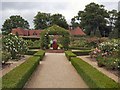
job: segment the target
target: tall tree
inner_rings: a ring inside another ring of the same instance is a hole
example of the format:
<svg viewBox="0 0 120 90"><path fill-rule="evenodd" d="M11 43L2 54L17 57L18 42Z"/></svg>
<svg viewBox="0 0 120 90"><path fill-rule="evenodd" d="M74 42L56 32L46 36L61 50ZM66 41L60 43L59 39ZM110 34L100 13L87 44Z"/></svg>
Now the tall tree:
<svg viewBox="0 0 120 90"><path fill-rule="evenodd" d="M86 6L84 10L85 11L80 11L78 12L78 16L77 16L80 23L79 23L82 28L85 29L86 34L90 35L91 31L94 33L94 36L97 29L100 30L100 31L102 35L104 31L103 30L105 29L101 29L104 27L102 26L106 26L107 20L106 18L108 17L108 14L106 10L105 10L103 5L99 5L95 3L91 3L87 5Z"/></svg>
<svg viewBox="0 0 120 90"><path fill-rule="evenodd" d="M1 28L2 32L2 34L6 34L5 35L10 33L13 28L21 27L22 28L29 29L29 22L28 24L27 20L23 19L21 16L17 15L15 16L11 16L9 17L11 18L7 19L6 20L2 26L2 30Z"/></svg>
<svg viewBox="0 0 120 90"><path fill-rule="evenodd" d="M63 14L53 14L51 17L51 25L55 24L66 29L68 29L68 25L66 20L64 16L61 15Z"/></svg>
<svg viewBox="0 0 120 90"><path fill-rule="evenodd" d="M50 26L51 23L50 18L50 13L46 13L38 12L36 16L34 18L34 25L35 29L44 29Z"/></svg>
<svg viewBox="0 0 120 90"><path fill-rule="evenodd" d="M120 10L117 15L118 15L117 18L117 22L116 20L115 26L117 34L115 34L119 36L117 37L120 38Z"/></svg>
<svg viewBox="0 0 120 90"><path fill-rule="evenodd" d="M110 31L114 31L112 30L114 29L117 16L117 10L111 10L113 11L108 11L109 16L108 20L109 28L110 26Z"/></svg>
<svg viewBox="0 0 120 90"><path fill-rule="evenodd" d="M35 29L44 29L50 26L55 24L59 25L59 26L64 28L67 29L68 27L67 21L66 20L64 16L61 15L63 14L55 14L51 15L50 13L44 13L38 12L38 14L34 17L34 21Z"/></svg>

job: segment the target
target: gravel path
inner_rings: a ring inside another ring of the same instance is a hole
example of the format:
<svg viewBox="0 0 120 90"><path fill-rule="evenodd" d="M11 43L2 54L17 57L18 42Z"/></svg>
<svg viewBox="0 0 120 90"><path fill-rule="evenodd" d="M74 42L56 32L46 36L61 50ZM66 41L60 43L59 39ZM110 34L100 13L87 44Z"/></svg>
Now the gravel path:
<svg viewBox="0 0 120 90"><path fill-rule="evenodd" d="M46 54L42 62L40 62L40 64L37 68L36 70L28 81L25 86L25 88L88 88L88 87L82 79L78 74L77 72L71 64L67 59L68 58L66 58L64 53L46 53Z"/></svg>
<svg viewBox="0 0 120 90"><path fill-rule="evenodd" d="M110 78L119 83L120 83L119 80L118 76L117 76L103 68L98 67L97 62L93 61L92 61L89 59L87 58L91 56L77 56L80 58L91 65L98 70L103 73Z"/></svg>

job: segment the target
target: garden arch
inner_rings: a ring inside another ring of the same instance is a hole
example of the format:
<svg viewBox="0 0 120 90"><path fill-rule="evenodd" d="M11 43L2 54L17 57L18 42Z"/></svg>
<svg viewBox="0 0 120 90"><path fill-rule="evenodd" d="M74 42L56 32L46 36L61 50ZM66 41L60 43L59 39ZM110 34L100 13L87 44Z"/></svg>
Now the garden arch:
<svg viewBox="0 0 120 90"><path fill-rule="evenodd" d="M42 32L40 36L41 42L41 48L43 49L47 49L50 47L48 46L50 43L49 35L62 35L62 39L61 44L63 47L63 49L68 49L68 48L70 41L69 35L70 35L68 31L67 30L63 28L58 26L59 25L54 25L46 29Z"/></svg>

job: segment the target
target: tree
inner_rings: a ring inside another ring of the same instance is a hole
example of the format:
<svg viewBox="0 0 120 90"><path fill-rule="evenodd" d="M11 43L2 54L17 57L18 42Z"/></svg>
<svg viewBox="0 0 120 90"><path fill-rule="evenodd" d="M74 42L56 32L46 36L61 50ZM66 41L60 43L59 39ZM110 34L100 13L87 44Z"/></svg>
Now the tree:
<svg viewBox="0 0 120 90"><path fill-rule="evenodd" d="M68 25L66 20L64 16L61 15L63 14L55 14L51 15L50 13L44 13L38 12L38 14L34 17L34 21L35 29L44 29L55 24L60 26L61 27L65 28L66 30L68 27Z"/></svg>
<svg viewBox="0 0 120 90"><path fill-rule="evenodd" d="M109 16L108 20L109 28L110 26L110 31L113 31L114 27L115 29L115 24L117 16L117 10L111 10L113 11L108 11Z"/></svg>
<svg viewBox="0 0 120 90"><path fill-rule="evenodd" d="M29 29L29 23L24 19L20 16L18 15L14 16L10 16L10 17L11 18L7 19L6 20L2 26L2 30L1 28L2 32L2 34L6 34L5 35L10 33L13 28L15 28L20 27L25 29Z"/></svg>
<svg viewBox="0 0 120 90"><path fill-rule="evenodd" d="M114 32L118 32L115 34L118 35L118 38L120 38L120 10L117 15L117 20L116 18L117 21L115 23L115 29L118 30Z"/></svg>
<svg viewBox="0 0 120 90"><path fill-rule="evenodd" d="M38 12L36 16L34 18L34 25L35 29L44 29L50 26L51 23L50 18L50 13L46 13Z"/></svg>
<svg viewBox="0 0 120 90"><path fill-rule="evenodd" d="M71 19L71 25L73 28L75 28L79 26L79 21L77 20L77 17L75 17ZM78 22L77 22L78 21Z"/></svg>
<svg viewBox="0 0 120 90"><path fill-rule="evenodd" d="M55 24L66 29L68 29L68 25L66 20L64 16L61 15L63 14L53 14L51 17L51 25L54 25Z"/></svg>
<svg viewBox="0 0 120 90"><path fill-rule="evenodd" d="M106 19L108 16L108 14L106 10L105 10L103 5L99 5L95 3L91 3L87 5L86 6L84 10L85 11L79 11L78 13L77 20L79 20L79 23L82 28L86 30L85 31L89 36L92 30L94 34L95 36L95 34L97 27L100 31L102 35L103 31L102 29L101 31L101 27L104 26L106 26L107 20Z"/></svg>

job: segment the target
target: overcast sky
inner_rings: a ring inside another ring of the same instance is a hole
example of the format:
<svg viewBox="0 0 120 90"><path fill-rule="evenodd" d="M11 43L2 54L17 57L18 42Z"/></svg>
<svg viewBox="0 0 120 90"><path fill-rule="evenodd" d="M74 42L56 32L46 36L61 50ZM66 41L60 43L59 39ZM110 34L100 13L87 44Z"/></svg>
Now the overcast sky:
<svg viewBox="0 0 120 90"><path fill-rule="evenodd" d="M19 15L21 16L29 22L30 26L30 28L33 28L34 27L33 22L34 17L37 13L38 11L43 12L49 13L53 14L58 13L62 14L66 19L69 24L70 24L70 22L71 18L77 15L78 11L83 10L84 10L85 6L90 3L93 2L100 4L103 4L105 7L105 9L110 10L114 9L118 10L118 1L120 1L120 0L103 0L105 1L101 0L59 0L61 1L55 0L45 0L47 1L43 0L19 0L21 1L13 0L9 0L9 3L8 0L1 0L0 5L1 9L0 7L0 14L1 18L0 23L0 28L1 28L5 20L11 16L12 15Z"/></svg>

